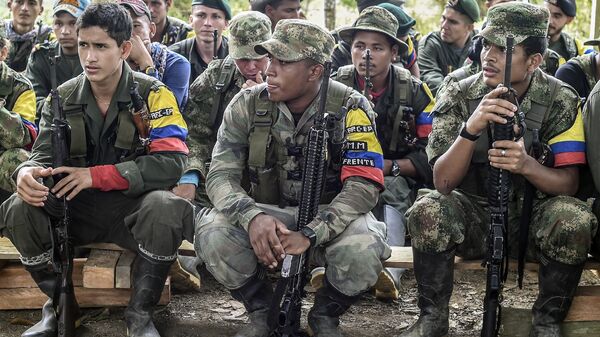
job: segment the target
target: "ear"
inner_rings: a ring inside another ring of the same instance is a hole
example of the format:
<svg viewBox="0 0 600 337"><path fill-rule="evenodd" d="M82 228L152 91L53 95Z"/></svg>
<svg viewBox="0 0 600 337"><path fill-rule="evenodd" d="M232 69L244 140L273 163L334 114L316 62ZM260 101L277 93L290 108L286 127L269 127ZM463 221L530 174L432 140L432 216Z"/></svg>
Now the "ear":
<svg viewBox="0 0 600 337"><path fill-rule="evenodd" d="M543 56L539 53L535 53L537 54L530 55L528 59L528 62L527 71L531 73L541 65L543 61Z"/></svg>
<svg viewBox="0 0 600 337"><path fill-rule="evenodd" d="M154 22L150 21L150 38L154 37L156 33L156 24Z"/></svg>
<svg viewBox="0 0 600 337"><path fill-rule="evenodd" d="M194 23L193 22L193 16L191 13L188 20L189 25L190 24Z"/></svg>
<svg viewBox="0 0 600 337"><path fill-rule="evenodd" d="M170 8L172 4L172 0L166 0L166 5L168 10Z"/></svg>
<svg viewBox="0 0 600 337"><path fill-rule="evenodd" d="M127 40L123 42L120 48L121 48L121 54L122 54L121 58L124 60L126 60L129 56L131 52L132 48L132 44L130 40Z"/></svg>
<svg viewBox="0 0 600 337"><path fill-rule="evenodd" d="M313 81L317 81L321 80L321 76L323 75L324 71L324 66L320 64L314 64L309 67L309 75L308 80L309 82Z"/></svg>
<svg viewBox="0 0 600 337"><path fill-rule="evenodd" d="M8 56L9 49L8 46L4 46L4 47L0 49L0 62L5 61Z"/></svg>
<svg viewBox="0 0 600 337"><path fill-rule="evenodd" d="M273 16L272 15L272 13L274 9L270 4L267 4L265 7L265 14L269 17Z"/></svg>
<svg viewBox="0 0 600 337"><path fill-rule="evenodd" d="M399 53L399 46L395 44L395 46L394 44L391 48L392 58L392 60L395 60L397 57Z"/></svg>

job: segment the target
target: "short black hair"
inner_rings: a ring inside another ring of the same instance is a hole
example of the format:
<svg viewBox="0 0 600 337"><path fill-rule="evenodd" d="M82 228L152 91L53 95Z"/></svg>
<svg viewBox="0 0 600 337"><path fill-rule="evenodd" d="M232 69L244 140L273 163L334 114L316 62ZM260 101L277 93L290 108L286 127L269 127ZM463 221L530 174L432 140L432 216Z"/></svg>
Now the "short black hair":
<svg viewBox="0 0 600 337"><path fill-rule="evenodd" d="M548 48L548 39L545 37L533 37L528 37L522 42L520 44L524 49L527 56L530 56L534 54L539 53L543 56Z"/></svg>
<svg viewBox="0 0 600 337"><path fill-rule="evenodd" d="M79 33L79 29L97 26L106 31L109 36L116 41L118 46L121 46L123 42L131 39L133 26L132 20L128 11L121 5L114 3L93 3L87 7L78 19L76 26Z"/></svg>

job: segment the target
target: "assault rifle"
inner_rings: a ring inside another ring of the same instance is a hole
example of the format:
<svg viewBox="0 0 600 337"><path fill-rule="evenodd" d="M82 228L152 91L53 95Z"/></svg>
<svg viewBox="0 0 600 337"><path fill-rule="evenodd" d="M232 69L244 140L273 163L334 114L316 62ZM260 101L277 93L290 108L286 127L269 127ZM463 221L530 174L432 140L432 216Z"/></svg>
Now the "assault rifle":
<svg viewBox="0 0 600 337"><path fill-rule="evenodd" d="M490 214L490 221L489 232L487 240L488 248L487 256L484 262L487 267L486 292L484 303L484 315L481 336L486 337L498 336L500 325L502 289L508 273L508 230L508 208L510 188L510 175L508 171L495 168L490 166L488 180L488 199ZM510 34L506 40L506 57L504 79L503 85L508 88L508 92L501 97L517 105L516 94L511 85L511 74L514 37ZM502 116L507 120L506 124L493 123L493 135L488 131L490 141L507 140L515 140L514 126L515 122L515 117Z"/></svg>
<svg viewBox="0 0 600 337"><path fill-rule="evenodd" d="M73 266L73 249L70 242L69 231L70 222L68 204L65 194L57 201L61 204L59 208L61 213L59 217L50 222L50 229L52 245L52 260L53 268L57 275L57 280L54 292L53 301L54 307L58 317L58 337L74 337L77 317L79 313L79 307L75 298L72 278ZM70 135L71 130L60 102L60 97L57 89L56 70L57 57L53 48L50 48L50 56L51 102L51 108L53 116L51 127L52 167L56 168L67 165L69 161ZM61 174L53 176L55 183L65 176Z"/></svg>
<svg viewBox="0 0 600 337"><path fill-rule="evenodd" d="M150 130L151 132L150 118L148 108L139 92L139 83L133 80L133 84L130 88L130 95L132 103L131 112L133 121L138 133L141 145L146 151L150 143Z"/></svg>
<svg viewBox="0 0 600 337"><path fill-rule="evenodd" d="M326 160L326 149L329 136L326 126L326 104L331 68L331 63L326 61L322 80L319 106L315 118L314 124L309 131L303 166L303 175L298 212L298 217L295 228L289 229L297 231L308 225L313 220L317 214L325 180ZM300 255L286 255L282 265L281 278L277 284L270 316L270 326L275 326L272 337L284 337L305 336L300 330L301 306L302 299L306 294L304 290L308 277L309 249Z"/></svg>
<svg viewBox="0 0 600 337"><path fill-rule="evenodd" d="M364 53L365 55L365 72L363 96L365 96L366 99L370 101L369 95L373 85L370 74L371 58L371 51L370 49L366 49Z"/></svg>
<svg viewBox="0 0 600 337"><path fill-rule="evenodd" d="M219 59L218 58L218 49L217 44L218 36L218 32L215 28L215 30L213 30L213 60Z"/></svg>

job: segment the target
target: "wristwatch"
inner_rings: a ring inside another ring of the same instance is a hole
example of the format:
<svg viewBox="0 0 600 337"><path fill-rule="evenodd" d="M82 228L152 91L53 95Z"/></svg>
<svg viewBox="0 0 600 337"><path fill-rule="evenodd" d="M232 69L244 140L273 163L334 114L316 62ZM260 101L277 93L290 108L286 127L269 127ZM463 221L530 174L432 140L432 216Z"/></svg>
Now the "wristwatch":
<svg viewBox="0 0 600 337"><path fill-rule="evenodd" d="M305 236L309 239L311 247L315 245L316 243L316 234L310 227L306 226L304 227L302 227L299 231Z"/></svg>
<svg viewBox="0 0 600 337"><path fill-rule="evenodd" d="M392 165L391 172L392 176L396 177L400 175L400 167L397 162L396 160L392 160Z"/></svg>
<svg viewBox="0 0 600 337"><path fill-rule="evenodd" d="M481 135L474 135L468 132L466 128L466 123L463 123L460 132L460 137L461 137L474 142L478 140L480 136Z"/></svg>
<svg viewBox="0 0 600 337"><path fill-rule="evenodd" d="M153 76L156 74L156 68L152 66L149 66L144 69L144 73L148 75Z"/></svg>

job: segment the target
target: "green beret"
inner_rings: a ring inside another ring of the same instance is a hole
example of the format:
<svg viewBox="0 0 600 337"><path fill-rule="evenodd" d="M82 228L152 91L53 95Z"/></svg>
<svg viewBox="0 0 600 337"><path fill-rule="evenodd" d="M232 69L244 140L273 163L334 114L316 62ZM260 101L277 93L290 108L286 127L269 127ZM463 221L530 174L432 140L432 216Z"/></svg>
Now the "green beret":
<svg viewBox="0 0 600 337"><path fill-rule="evenodd" d="M575 0L546 0L544 1L559 7L567 16L574 17L576 16L576 4Z"/></svg>
<svg viewBox="0 0 600 337"><path fill-rule="evenodd" d="M448 1L445 7L447 8L451 8L465 15L470 18L474 22L480 21L480 13L479 6L476 0L448 0Z"/></svg>
<svg viewBox="0 0 600 337"><path fill-rule="evenodd" d="M547 37L549 12L546 8L521 2L508 2L492 7L488 13L487 26L476 36L481 36L494 44L502 47L506 46L506 38L509 34L514 36L514 44L516 45L522 42L529 37Z"/></svg>
<svg viewBox="0 0 600 337"><path fill-rule="evenodd" d="M415 24L416 20L407 14L401 7L394 5L390 3L384 3L377 6L387 10L396 17L399 25L396 36L402 36L407 35L410 30Z"/></svg>
<svg viewBox="0 0 600 337"><path fill-rule="evenodd" d="M191 6L198 5L203 5L208 7L217 9L222 10L225 14L226 19L229 20L232 18L232 12L228 0L192 0Z"/></svg>

